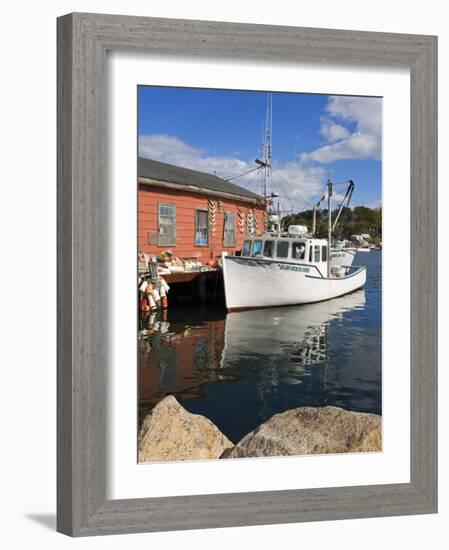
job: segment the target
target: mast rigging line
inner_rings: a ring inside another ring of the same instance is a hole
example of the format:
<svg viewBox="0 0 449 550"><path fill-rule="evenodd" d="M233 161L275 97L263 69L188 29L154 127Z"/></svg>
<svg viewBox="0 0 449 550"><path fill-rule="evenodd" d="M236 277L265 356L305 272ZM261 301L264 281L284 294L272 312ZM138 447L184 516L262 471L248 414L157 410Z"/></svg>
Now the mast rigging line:
<svg viewBox="0 0 449 550"><path fill-rule="evenodd" d="M337 182L332 182L334 186L335 185L341 185L351 183L352 180L348 179L350 180L345 180Z"/></svg>
<svg viewBox="0 0 449 550"><path fill-rule="evenodd" d="M297 195L303 202L306 206L308 206L313 209L313 204L307 200L293 187L292 187L291 183L278 172L276 171L272 168L273 175L274 173L286 183L293 193Z"/></svg>
<svg viewBox="0 0 449 550"><path fill-rule="evenodd" d="M245 182L243 182L239 183L240 186L251 191L255 193L258 193L257 189L253 189L252 190L251 185L252 187L255 181L257 185L257 180L253 179L250 180ZM230 180L226 180L224 181L228 181ZM223 179L225 178L220 178Z"/></svg>
<svg viewBox="0 0 449 550"><path fill-rule="evenodd" d="M279 182L279 186L284 194L285 194L286 198L290 204L290 208L293 210L292 206L292 202L290 197L290 193L288 192L288 188L284 187L284 185L280 179Z"/></svg>
<svg viewBox="0 0 449 550"><path fill-rule="evenodd" d="M321 203L327 196L328 188L328 184L326 184L324 188L316 198L310 203L308 204L314 204L313 208L318 208L318 207ZM352 180L347 180L346 182L342 181L343 182L337 182L335 185L346 183L348 183ZM334 182L331 183L334 185Z"/></svg>
<svg viewBox="0 0 449 550"><path fill-rule="evenodd" d="M227 177L223 178L224 180L229 181L242 177L248 174L257 170L259 170L263 167L262 166L258 166L256 167L251 169L243 173L235 175L236 176Z"/></svg>

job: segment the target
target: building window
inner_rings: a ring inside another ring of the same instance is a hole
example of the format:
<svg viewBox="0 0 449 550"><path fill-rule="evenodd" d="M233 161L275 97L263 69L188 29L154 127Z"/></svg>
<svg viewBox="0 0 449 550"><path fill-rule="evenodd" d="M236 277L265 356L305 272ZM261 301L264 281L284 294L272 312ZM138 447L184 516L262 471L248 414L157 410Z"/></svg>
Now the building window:
<svg viewBox="0 0 449 550"><path fill-rule="evenodd" d="M195 210L195 245L200 246L208 246L208 238L209 234L208 229L208 210Z"/></svg>
<svg viewBox="0 0 449 550"><path fill-rule="evenodd" d="M225 212L224 217L223 247L235 247L235 214L230 212Z"/></svg>
<svg viewBox="0 0 449 550"><path fill-rule="evenodd" d="M289 242L287 241L277 241L277 257L280 258L286 258L288 257L289 247Z"/></svg>
<svg viewBox="0 0 449 550"><path fill-rule="evenodd" d="M158 238L157 242L158 246L176 246L176 206L173 204L159 203L158 208Z"/></svg>

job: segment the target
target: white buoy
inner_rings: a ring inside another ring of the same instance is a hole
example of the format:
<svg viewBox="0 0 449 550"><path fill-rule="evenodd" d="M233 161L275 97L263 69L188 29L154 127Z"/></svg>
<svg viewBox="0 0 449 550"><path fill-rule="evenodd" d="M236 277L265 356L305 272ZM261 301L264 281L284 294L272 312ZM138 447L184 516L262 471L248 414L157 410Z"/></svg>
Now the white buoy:
<svg viewBox="0 0 449 550"><path fill-rule="evenodd" d="M139 288L139 289L142 293L146 293L145 292L147 285L147 281L145 280L144 279Z"/></svg>
<svg viewBox="0 0 449 550"><path fill-rule="evenodd" d="M160 280L161 284L161 288L164 288L165 292L168 293L170 288L168 284L166 283L165 279L161 278Z"/></svg>
<svg viewBox="0 0 449 550"><path fill-rule="evenodd" d="M147 294L147 298L149 303L150 309L153 310L157 309L156 303L155 302L151 294Z"/></svg>
<svg viewBox="0 0 449 550"><path fill-rule="evenodd" d="M159 292L156 288L153 288L152 295L153 298L156 303L160 301L161 298Z"/></svg>

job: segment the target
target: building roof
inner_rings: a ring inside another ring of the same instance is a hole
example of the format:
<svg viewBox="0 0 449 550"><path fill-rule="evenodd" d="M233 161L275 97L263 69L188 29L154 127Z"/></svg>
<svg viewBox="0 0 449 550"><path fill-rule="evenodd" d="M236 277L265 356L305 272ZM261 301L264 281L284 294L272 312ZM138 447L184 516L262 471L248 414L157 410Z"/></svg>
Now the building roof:
<svg viewBox="0 0 449 550"><path fill-rule="evenodd" d="M218 192L225 193L252 199L262 199L262 197L240 186L211 174L177 166L145 158L139 157L138 162L138 177L164 182L182 185L187 185Z"/></svg>

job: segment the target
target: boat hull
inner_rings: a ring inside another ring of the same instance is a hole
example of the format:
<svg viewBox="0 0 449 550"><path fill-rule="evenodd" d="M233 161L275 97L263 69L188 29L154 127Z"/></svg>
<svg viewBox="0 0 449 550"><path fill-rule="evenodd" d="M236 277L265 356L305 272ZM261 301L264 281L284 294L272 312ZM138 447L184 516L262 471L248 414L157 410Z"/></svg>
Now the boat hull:
<svg viewBox="0 0 449 550"><path fill-rule="evenodd" d="M226 302L226 306L229 311L266 307L283 306L319 302L341 296L362 287L366 281L366 268L362 267L345 277L327 278L313 265L302 265L272 260L263 260L233 256L223 256L223 272Z"/></svg>

